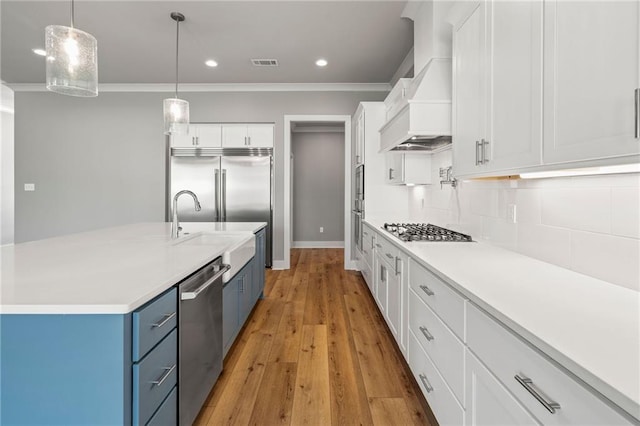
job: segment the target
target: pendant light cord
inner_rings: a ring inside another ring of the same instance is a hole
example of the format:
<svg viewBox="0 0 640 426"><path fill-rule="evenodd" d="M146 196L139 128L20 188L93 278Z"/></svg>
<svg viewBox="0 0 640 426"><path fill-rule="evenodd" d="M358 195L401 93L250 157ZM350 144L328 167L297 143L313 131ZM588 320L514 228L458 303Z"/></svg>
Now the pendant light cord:
<svg viewBox="0 0 640 426"><path fill-rule="evenodd" d="M74 0L71 0L71 28L75 28L74 23Z"/></svg>
<svg viewBox="0 0 640 426"><path fill-rule="evenodd" d="M178 84L179 78L178 80L179 73L178 75L179 44L179 28L180 20L176 20L177 27L176 34L176 76L175 93L175 97L177 100L178 96Z"/></svg>

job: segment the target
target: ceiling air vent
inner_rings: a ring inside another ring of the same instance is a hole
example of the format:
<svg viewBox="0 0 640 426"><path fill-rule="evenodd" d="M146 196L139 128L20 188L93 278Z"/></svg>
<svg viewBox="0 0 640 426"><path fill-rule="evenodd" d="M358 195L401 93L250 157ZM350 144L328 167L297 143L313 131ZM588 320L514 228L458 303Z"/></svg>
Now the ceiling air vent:
<svg viewBox="0 0 640 426"><path fill-rule="evenodd" d="M278 66L278 61L275 59L251 59L251 61L254 66L261 67L274 67Z"/></svg>

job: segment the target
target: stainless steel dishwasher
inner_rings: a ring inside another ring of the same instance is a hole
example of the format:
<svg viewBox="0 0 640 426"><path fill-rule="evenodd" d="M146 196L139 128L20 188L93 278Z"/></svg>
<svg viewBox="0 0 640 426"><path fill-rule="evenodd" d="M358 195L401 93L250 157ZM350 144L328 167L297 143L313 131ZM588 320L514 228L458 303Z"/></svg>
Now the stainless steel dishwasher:
<svg viewBox="0 0 640 426"><path fill-rule="evenodd" d="M222 370L223 353L222 330L222 275L231 267L222 263L221 258L217 258L181 282L178 287L180 296L179 315L179 350L178 391L179 399L178 416L180 425L191 425L198 414Z"/></svg>

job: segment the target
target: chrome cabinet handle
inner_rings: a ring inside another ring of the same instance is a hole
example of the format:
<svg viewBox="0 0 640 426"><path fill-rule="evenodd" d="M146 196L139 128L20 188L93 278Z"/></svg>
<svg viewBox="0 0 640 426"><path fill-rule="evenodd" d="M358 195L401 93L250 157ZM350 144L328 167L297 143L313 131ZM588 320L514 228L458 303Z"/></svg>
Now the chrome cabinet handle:
<svg viewBox="0 0 640 426"><path fill-rule="evenodd" d="M199 144L199 136L196 136L195 139L195 145L198 146Z"/></svg>
<svg viewBox="0 0 640 426"><path fill-rule="evenodd" d="M366 249L363 249L363 253L367 255L368 255L368 253Z"/></svg>
<svg viewBox="0 0 640 426"><path fill-rule="evenodd" d="M389 180L393 180L394 179L393 174L394 169L393 168L389 168Z"/></svg>
<svg viewBox="0 0 640 426"><path fill-rule="evenodd" d="M196 146L194 145L196 145L195 140L195 136L192 136L192 145Z"/></svg>
<svg viewBox="0 0 640 426"><path fill-rule="evenodd" d="M489 147L489 141L487 141L484 139L482 139L482 164L488 163L490 161L488 157Z"/></svg>
<svg viewBox="0 0 640 426"><path fill-rule="evenodd" d="M399 275L400 275L401 270L401 266L399 266L398 265L399 261L401 265L401 258L397 257L395 257L395 272L396 276Z"/></svg>
<svg viewBox="0 0 640 426"><path fill-rule="evenodd" d="M165 367L163 368L165 371L161 377L154 381L149 382L158 387L162 385L162 384L176 368L177 364L172 365L174 366L169 367Z"/></svg>
<svg viewBox="0 0 640 426"><path fill-rule="evenodd" d="M166 314L162 317L165 318L161 321L157 323L152 324L151 327L154 328L160 328L162 327L175 317L177 313L176 312L172 312L174 313Z"/></svg>
<svg viewBox="0 0 640 426"><path fill-rule="evenodd" d="M391 254L387 253L385 253L386 257L390 258L388 259L392 259L394 258Z"/></svg>
<svg viewBox="0 0 640 426"><path fill-rule="evenodd" d="M368 233L365 231L363 231L363 235L368 236Z"/></svg>
<svg viewBox="0 0 640 426"><path fill-rule="evenodd" d="M475 155L476 153L475 165L477 166L481 164L480 161L480 152L479 154L480 146L480 141L475 141L476 146L475 147Z"/></svg>
<svg viewBox="0 0 640 426"><path fill-rule="evenodd" d="M427 378L424 374L419 374L419 377L423 384L427 393L429 393L433 391L433 388L429 382Z"/></svg>
<svg viewBox="0 0 640 426"><path fill-rule="evenodd" d="M554 414L557 410L561 408L560 404L556 402L551 401L547 401L540 393L533 388L533 381L530 379L516 374L514 377L531 395L547 409L550 413Z"/></svg>
<svg viewBox="0 0 640 426"><path fill-rule="evenodd" d="M434 340L434 336L430 333L426 327L422 326L420 326L419 329L428 341Z"/></svg>
<svg viewBox="0 0 640 426"><path fill-rule="evenodd" d="M429 296L433 296L434 294L434 292L428 287L424 285L420 285L422 286L418 286Z"/></svg>
<svg viewBox="0 0 640 426"><path fill-rule="evenodd" d="M386 269L384 265L379 265L381 266L380 273L381 281L384 282L386 281L385 277L385 273Z"/></svg>
<svg viewBox="0 0 640 426"><path fill-rule="evenodd" d="M640 139L640 88L636 88L638 89L635 89L635 137L636 139Z"/></svg>
<svg viewBox="0 0 640 426"><path fill-rule="evenodd" d="M374 245L379 248L382 248L381 244L377 243Z"/></svg>

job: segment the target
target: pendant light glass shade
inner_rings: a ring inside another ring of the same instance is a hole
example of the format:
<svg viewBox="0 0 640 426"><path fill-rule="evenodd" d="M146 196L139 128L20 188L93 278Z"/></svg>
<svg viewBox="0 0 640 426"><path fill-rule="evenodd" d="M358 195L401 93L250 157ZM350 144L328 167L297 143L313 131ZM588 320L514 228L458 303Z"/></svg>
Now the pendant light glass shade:
<svg viewBox="0 0 640 426"><path fill-rule="evenodd" d="M66 95L85 97L94 97L98 95L97 41L92 35L76 28L56 25L50 25L45 28L46 48L46 86L48 90Z"/></svg>
<svg viewBox="0 0 640 426"><path fill-rule="evenodd" d="M175 134L187 134L189 129L189 103L184 100L176 98L169 98L163 100L164 119L165 127L164 131L166 135Z"/></svg>
<svg viewBox="0 0 640 426"><path fill-rule="evenodd" d="M179 76L178 72L179 68L179 24L185 20L185 16L178 12L172 12L169 17L176 22L176 54L175 71L176 75L175 90L175 94L174 98L165 99L163 103L164 117L164 131L166 135L181 134L188 134L189 130L189 102L178 98L178 86Z"/></svg>

